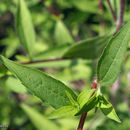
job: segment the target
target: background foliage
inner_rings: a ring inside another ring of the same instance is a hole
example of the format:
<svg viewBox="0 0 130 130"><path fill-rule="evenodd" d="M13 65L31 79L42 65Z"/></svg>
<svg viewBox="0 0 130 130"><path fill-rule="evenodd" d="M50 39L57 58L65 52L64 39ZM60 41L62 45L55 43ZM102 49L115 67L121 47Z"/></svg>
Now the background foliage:
<svg viewBox="0 0 130 130"><path fill-rule="evenodd" d="M24 0L28 8L26 11L22 8L18 12L18 0L0 0L0 54L1 54L10 59L19 62L29 62L31 58L33 61L39 60L43 60L64 57L68 57L69 59L50 62L31 63L26 66L28 66L36 68L60 80L76 91L78 93L91 87L91 84L96 73L97 60L108 40L115 25L108 7L106 0L103 0L103 9L99 9L99 0L92 0L47 0L42 2L39 0ZM24 129L59 130L76 130L79 121L79 117L66 118L62 119L50 120L46 117L53 111L52 107L45 106L37 97L31 95L29 91L21 84L19 80L15 77L4 67L0 65L0 125L9 125L9 129ZM129 104L130 96L130 64L129 53L127 50L127 55L118 79L112 86L106 87L107 86L102 87L102 91L106 97L108 97L115 108L123 124L118 124L111 120L106 119L100 112L94 113L94 110L90 111L87 117L87 121L85 123L85 129L92 130L113 129L126 130L130 130L130 108ZM129 0L126 0L126 3L124 17L124 24L130 20L130 4ZM118 16L119 4L119 0L111 1L116 12ZM27 33L25 39L21 38L24 31ZM24 21L19 21L19 15L22 11L21 18ZM79 42L81 43L80 47L76 44ZM78 59L73 59L74 56L79 57ZM84 44L89 43L89 48ZM72 46L73 47L67 52L68 48ZM29 23L28 18L30 18L31 23ZM19 23L21 27L16 27ZM87 50L85 54L83 50ZM31 28L28 33L28 28ZM25 30L21 30L21 28Z"/></svg>

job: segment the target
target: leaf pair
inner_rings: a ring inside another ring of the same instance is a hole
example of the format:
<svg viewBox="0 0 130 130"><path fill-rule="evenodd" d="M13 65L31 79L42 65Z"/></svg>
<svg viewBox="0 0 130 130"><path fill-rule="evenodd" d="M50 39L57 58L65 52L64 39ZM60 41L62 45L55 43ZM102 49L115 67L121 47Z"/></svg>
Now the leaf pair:
<svg viewBox="0 0 130 130"><path fill-rule="evenodd" d="M96 98L96 94L94 94L92 98L90 98L91 96L95 91L95 89L91 90L88 90L81 92L77 98L77 100L74 100L72 96L67 92L67 95L71 103L69 106L65 106L58 109L51 114L50 113L49 118L53 119L54 118L69 117L76 115L75 116L85 113L86 112L87 112L93 108L96 104L95 100Z"/></svg>
<svg viewBox="0 0 130 130"><path fill-rule="evenodd" d="M78 97L77 100L77 104L76 106L70 105L72 106L68 106L62 107L58 109L49 116L49 118L53 119L53 118L70 117L75 115L76 116L87 112L94 108L96 105L95 111L96 109L96 112L99 107L100 109L105 116L109 118L118 122L118 123L122 123L121 122L116 113L111 103L107 100L105 96L101 95L99 95L94 91L96 90L88 90L81 92ZM91 96L93 93L94 95L91 98Z"/></svg>

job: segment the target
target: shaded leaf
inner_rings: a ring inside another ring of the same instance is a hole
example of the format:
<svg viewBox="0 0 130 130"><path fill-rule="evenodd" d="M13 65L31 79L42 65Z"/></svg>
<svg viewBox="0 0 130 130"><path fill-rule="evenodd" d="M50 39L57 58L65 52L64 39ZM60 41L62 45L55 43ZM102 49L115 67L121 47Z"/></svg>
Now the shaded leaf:
<svg viewBox="0 0 130 130"><path fill-rule="evenodd" d="M79 58L90 59L94 59L98 58L105 46L109 39L111 35L112 34L106 34L106 35L98 37L97 37L90 39L82 41L74 45L73 45L64 53L63 57L68 58Z"/></svg>
<svg viewBox="0 0 130 130"><path fill-rule="evenodd" d="M0 78L6 75L7 74L7 70L6 67L2 66L0 66Z"/></svg>
<svg viewBox="0 0 130 130"><path fill-rule="evenodd" d="M34 28L32 22L32 21L29 10L28 9L26 6L25 2L23 1L25 0L19 0L18 5L17 15L16 20L16 24L17 30L19 37L20 42L24 48L25 50L29 55L31 57L33 52L35 41L35 35Z"/></svg>
<svg viewBox="0 0 130 130"><path fill-rule="evenodd" d="M128 42L130 38L130 22L129 22L125 25L124 25L116 35L111 38L111 39L104 50L104 51L102 55L99 60L97 70L98 82L102 85L110 85L115 81L119 74L121 69L121 66L125 57L125 54Z"/></svg>
<svg viewBox="0 0 130 130"><path fill-rule="evenodd" d="M121 123L121 122L116 113L111 103L103 96L102 95L102 100L100 101L101 103L100 108L104 115L111 119L116 121L120 123Z"/></svg>
<svg viewBox="0 0 130 130"><path fill-rule="evenodd" d="M60 107L69 105L68 100L69 102L69 100L65 92L66 91L67 91L72 95L73 99L77 100L76 99L76 97L77 97L73 91L64 84L61 82L53 78L38 70L21 65L14 62L5 58L6 57L0 56L0 59L3 64L13 73L15 74L24 86L28 88L31 92L33 94L40 98L42 101L46 103L51 105L52 107L56 108L60 108Z"/></svg>

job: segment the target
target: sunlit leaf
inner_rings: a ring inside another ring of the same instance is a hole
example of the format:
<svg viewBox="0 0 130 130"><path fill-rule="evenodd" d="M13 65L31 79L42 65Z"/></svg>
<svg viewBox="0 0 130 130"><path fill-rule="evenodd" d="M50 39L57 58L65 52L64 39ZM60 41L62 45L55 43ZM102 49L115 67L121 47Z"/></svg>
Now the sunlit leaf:
<svg viewBox="0 0 130 130"><path fill-rule="evenodd" d="M93 93L94 91L95 93L95 89L88 89L90 90L86 90L80 93L78 96L77 100L80 105L80 108L82 108L88 101Z"/></svg>
<svg viewBox="0 0 130 130"><path fill-rule="evenodd" d="M0 59L3 64L13 73L15 74L24 86L30 90L32 94L36 95L38 97L44 102L49 104L53 107L56 108L60 108L60 107L69 105L68 101L69 101L68 97L67 96L65 90L66 92L67 90L76 101L76 97L77 97L73 91L64 84L58 80L55 79L40 71L35 69L18 64L10 60L9 60L2 56L0 56Z"/></svg>
<svg viewBox="0 0 130 130"><path fill-rule="evenodd" d="M114 36L111 39L104 50L103 54L102 55L99 60L97 70L98 82L102 85L110 85L115 81L119 74L121 70L121 66L125 57L125 55L127 47L128 42L130 38L130 22L129 22L123 27L122 27L120 31Z"/></svg>
<svg viewBox="0 0 130 130"><path fill-rule="evenodd" d="M56 118L68 117L71 117L75 115L78 111L78 108L77 108L73 106L66 106L62 107L58 109L49 115L50 120L51 119Z"/></svg>
<svg viewBox="0 0 130 130"><path fill-rule="evenodd" d="M93 92L96 90L88 90L81 92L82 93L78 96L77 100L79 104L79 111L75 114L78 115L85 113L89 111L93 108L94 108L95 104L96 106L97 100L96 93ZM91 98L92 93L93 95Z"/></svg>

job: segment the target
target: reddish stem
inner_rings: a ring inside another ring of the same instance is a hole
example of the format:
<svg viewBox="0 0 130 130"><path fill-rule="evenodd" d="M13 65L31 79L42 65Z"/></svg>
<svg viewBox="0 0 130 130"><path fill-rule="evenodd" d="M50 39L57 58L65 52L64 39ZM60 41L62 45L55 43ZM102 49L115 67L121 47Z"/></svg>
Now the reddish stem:
<svg viewBox="0 0 130 130"><path fill-rule="evenodd" d="M105 24L103 16L103 1L101 0L99 0L99 6L100 16L101 22L100 23L104 33L105 33L106 29L105 31Z"/></svg>
<svg viewBox="0 0 130 130"><path fill-rule="evenodd" d="M65 60L69 60L68 58L56 58L54 59L50 59L40 60L27 62L22 62L19 64L28 65L26 64L36 63L40 63L49 62L60 61ZM71 60L75 59L74 58L70 58L70 60Z"/></svg>
<svg viewBox="0 0 130 130"><path fill-rule="evenodd" d="M56 11L52 6L49 6L47 7L50 12L51 13L56 16L60 16L59 15Z"/></svg>
<svg viewBox="0 0 130 130"><path fill-rule="evenodd" d="M87 114L88 113L85 113L81 115L80 121L78 127L78 129L76 130L82 130L84 125ZM95 79L91 87L91 89L96 89L97 85L97 80ZM89 97L91 98L94 94L96 92L92 92L94 93Z"/></svg>
<svg viewBox="0 0 130 130"><path fill-rule="evenodd" d="M118 32L123 24L123 18L125 7L125 0L120 0L120 12L119 17L117 23L118 26L117 27L115 34Z"/></svg>
<svg viewBox="0 0 130 130"><path fill-rule="evenodd" d="M41 3L44 3L45 1L46 0L41 0Z"/></svg>
<svg viewBox="0 0 130 130"><path fill-rule="evenodd" d="M115 12L111 4L110 0L107 0L111 13L115 22L116 22L117 19L116 16Z"/></svg>
<svg viewBox="0 0 130 130"><path fill-rule="evenodd" d="M85 114L82 114L80 120L78 128L78 130L82 130L83 128L84 123L87 115L87 113L83 113Z"/></svg>
<svg viewBox="0 0 130 130"><path fill-rule="evenodd" d="M119 24L121 24L122 26L123 21L123 17L125 6L125 0L121 0L120 3L120 11L119 20Z"/></svg>
<svg viewBox="0 0 130 130"><path fill-rule="evenodd" d="M58 14L57 11L51 6L47 6L48 9L50 13L56 16L59 16L59 12ZM45 0L41 0L41 3L44 4Z"/></svg>

